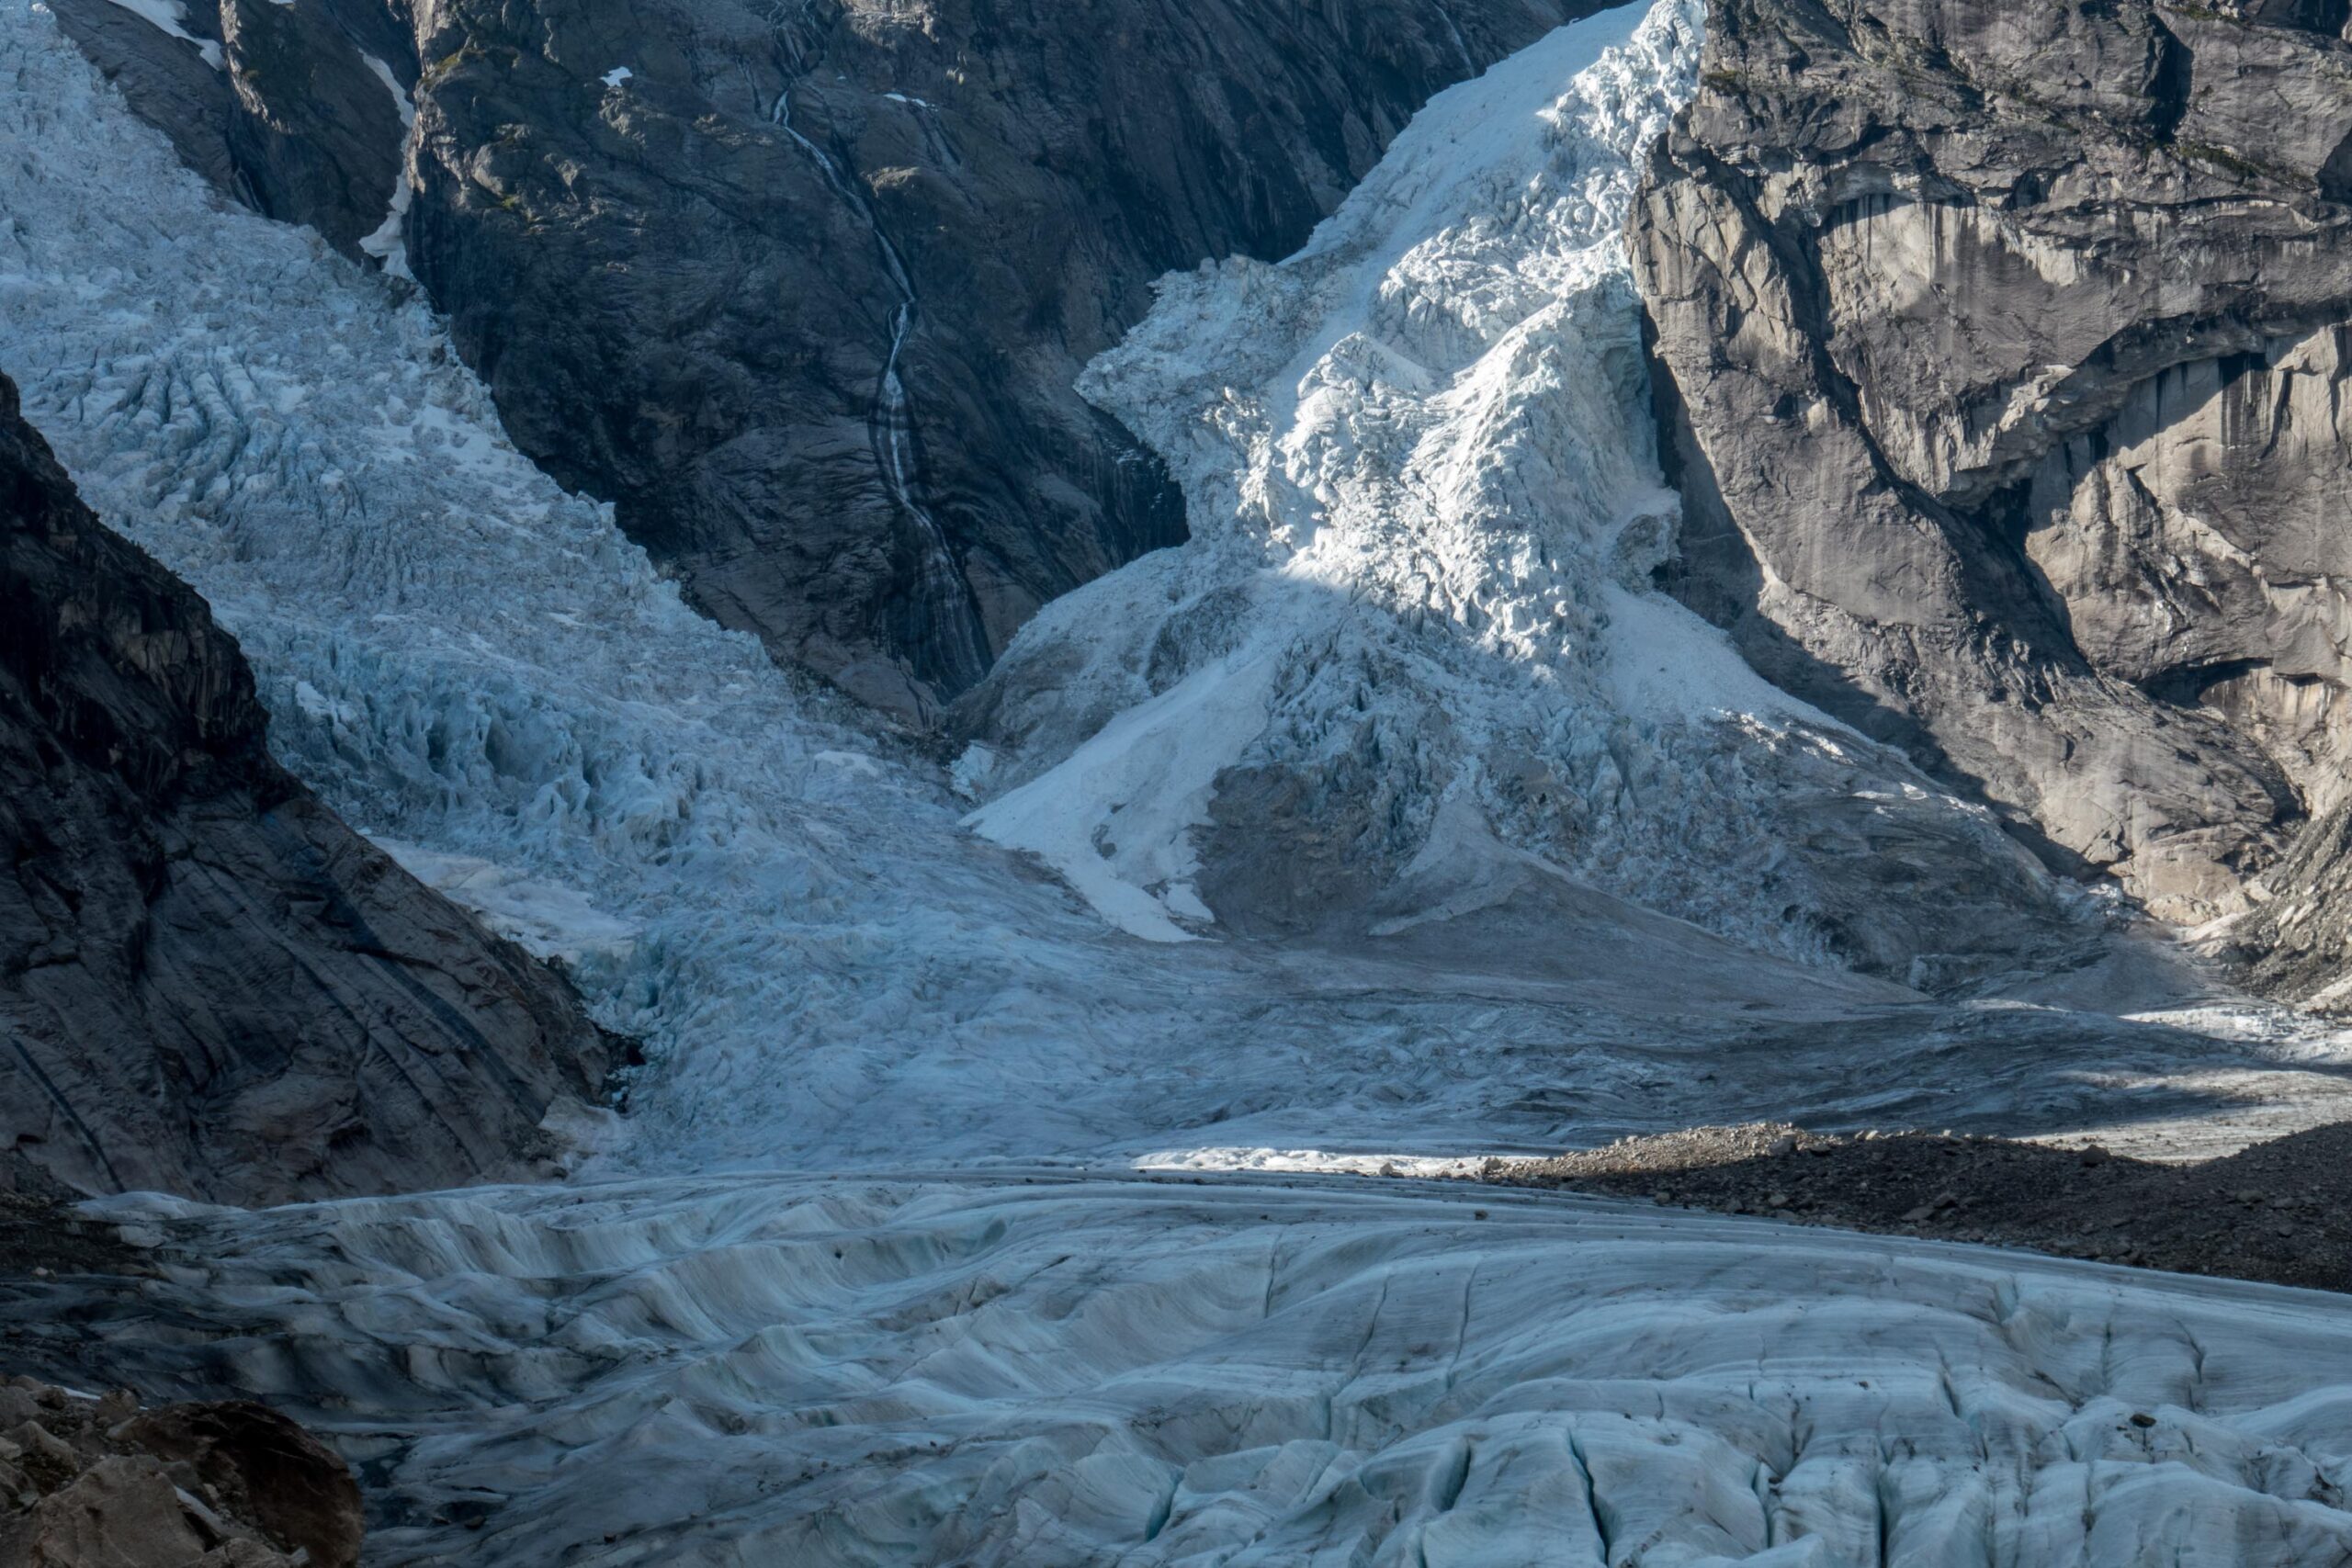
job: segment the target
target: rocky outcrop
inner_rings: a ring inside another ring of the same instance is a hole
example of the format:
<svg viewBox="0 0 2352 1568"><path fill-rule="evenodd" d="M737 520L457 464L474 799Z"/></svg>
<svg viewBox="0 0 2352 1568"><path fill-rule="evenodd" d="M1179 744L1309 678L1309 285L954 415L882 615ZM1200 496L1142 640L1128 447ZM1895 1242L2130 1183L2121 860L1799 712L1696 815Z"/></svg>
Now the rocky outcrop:
<svg viewBox="0 0 2352 1568"><path fill-rule="evenodd" d="M2219 923L2207 942L2217 953L2233 961L2255 988L2338 1017L2352 1013L2352 801L2321 816L2300 836L2289 855L2266 872L2255 890L2265 901L2247 913Z"/></svg>
<svg viewBox="0 0 2352 1568"><path fill-rule="evenodd" d="M198 167L272 214L311 222L355 255L402 176L404 261L450 318L460 349L490 383L515 442L563 481L616 501L623 526L673 569L697 604L871 702L918 718L973 682L1040 604L1183 533L1181 502L1152 456L1070 389L1079 369L1144 312L1156 275L1238 252L1270 258L1295 249L1428 96L1594 6L1584 0L1363 0L1288 10L1221 0L1111 0L1078 14L1041 0L951 0L922 5L575 0L398 7L405 35L386 41L388 9L365 0L228 0L171 34L129 32L109 0L59 0L65 25ZM227 51L220 87L208 106L198 80L206 48ZM397 115L410 94L415 124L403 147ZM365 84L372 53L395 90Z"/></svg>
<svg viewBox="0 0 2352 1568"><path fill-rule="evenodd" d="M127 1390L93 1399L22 1376L0 1384L0 1562L41 1568L356 1568L363 1534L360 1490L345 1463L295 1423L255 1403L182 1404L143 1410Z"/></svg>
<svg viewBox="0 0 2352 1568"><path fill-rule="evenodd" d="M2339 715L2348 678L2343 477L2352 438L2341 404L2352 302L2352 54L2341 6L2075 3L2023 8L1969 0L1715 0L1700 95L1653 155L1631 231L1635 265L1653 323L1660 410L1688 510L1673 584L1776 680L1984 793L2055 864L2114 876L2156 913L2188 923L2245 909L2254 877L2344 798Z"/></svg>
<svg viewBox="0 0 2352 1568"><path fill-rule="evenodd" d="M84 1191L150 1189L240 1203L449 1184L521 1172L549 1140L537 1128L550 1109L595 1091L610 1046L560 980L416 882L334 818L268 756L263 711L243 658L196 593L92 516L0 378L0 1184L20 1184L33 1168Z"/></svg>

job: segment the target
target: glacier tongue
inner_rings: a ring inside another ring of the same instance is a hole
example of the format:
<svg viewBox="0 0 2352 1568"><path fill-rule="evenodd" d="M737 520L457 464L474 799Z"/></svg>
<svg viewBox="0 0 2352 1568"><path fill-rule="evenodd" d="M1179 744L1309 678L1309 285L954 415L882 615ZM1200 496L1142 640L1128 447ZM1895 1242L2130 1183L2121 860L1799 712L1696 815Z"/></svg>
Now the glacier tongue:
<svg viewBox="0 0 2352 1568"><path fill-rule="evenodd" d="M987 830L1057 863L1092 908L963 830L949 782L687 610L603 512L531 469L413 293L203 193L32 7L0 6L0 358L94 504L202 590L253 655L286 760L418 871L575 971L606 1022L646 1034L657 1056L593 1182L231 1213L135 1198L107 1206L160 1251L138 1293L53 1279L0 1293L10 1345L37 1364L96 1361L157 1389L258 1391L330 1431L369 1468L384 1562L639 1563L1792 1563L2299 1562L2345 1551L2352 1338L2338 1301L1973 1251L1464 1189L1363 1187L1320 1175L1714 1119L1787 1116L2055 1129L2113 1120L2232 1139L2329 1113L2344 1042L2246 1009L2143 1025L2040 1003L1944 1005L1817 964L1844 954L1904 978L1972 974L1926 927L1973 918L1931 879L1961 864L2045 941L2070 917L1980 818L1751 678L1710 631L1646 586L1673 520L1652 462L1613 226L1637 140L1688 83L1690 6L1571 28L1441 100L1301 258L1184 277L1092 384L1177 462L1200 536L1050 609L986 695L997 745L967 766ZM1844 880L1865 843L1914 885L1896 897Z"/></svg>
<svg viewBox="0 0 2352 1568"><path fill-rule="evenodd" d="M142 1382L242 1384L287 1401L376 1464L379 1562L1083 1568L1102 1564L1500 1568L2050 1568L2060 1563L2248 1568L2338 1562L2352 1550L2352 1337L2341 1299L1931 1245L1524 1194L1413 1186L1213 1179L1208 1184L1083 1181L1035 1171L953 1181L693 1177L584 1190L510 1190L181 1218L115 1204L159 1238L169 1268L137 1298L74 1302ZM38 1326L0 1297L0 1326ZM192 1346L188 1320L220 1325Z"/></svg>

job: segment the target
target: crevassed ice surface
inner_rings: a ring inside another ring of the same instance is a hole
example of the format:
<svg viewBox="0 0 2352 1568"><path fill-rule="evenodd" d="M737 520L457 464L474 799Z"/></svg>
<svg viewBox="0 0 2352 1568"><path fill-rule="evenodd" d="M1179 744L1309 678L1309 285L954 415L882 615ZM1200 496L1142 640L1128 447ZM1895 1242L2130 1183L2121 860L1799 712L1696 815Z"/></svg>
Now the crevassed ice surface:
<svg viewBox="0 0 2352 1568"><path fill-rule="evenodd" d="M1720 634L1652 584L1671 554L1680 505L1660 477L1623 233L1640 156L1694 86L1701 9L1695 2L1655 10L1638 28L1565 28L1428 105L1301 252L1273 265L1241 256L1163 280L1149 317L1087 370L1080 388L1158 449L1186 491L1191 542L1067 595L1025 628L988 685L1007 755L983 745L963 771L993 797L972 819L988 838L1041 854L1116 924L1165 942L1235 925L1398 945L1506 948L1520 974L1541 969L1560 919L1510 908L1614 895L1802 964L1854 961L1898 979L1930 978L2037 928L2061 944L2089 920L1984 813L1933 787L1897 757L1761 681ZM1946 897L1922 874L1912 902L1938 911L1926 931L1883 890L1888 858L1950 869Z"/></svg>
<svg viewBox="0 0 2352 1568"><path fill-rule="evenodd" d="M1953 1247L1516 1194L1418 1189L1087 1181L1049 1177L950 1181L736 1178L351 1202L162 1224L185 1263L138 1303L75 1302L118 1332L117 1353L144 1381L227 1381L284 1399L333 1428L412 1512L374 1538L379 1561L484 1563L1363 1565L1933 1568L2335 1563L2352 1548L2352 1325L2340 1299ZM209 1344L187 1346L187 1320L218 1325Z"/></svg>
<svg viewBox="0 0 2352 1568"><path fill-rule="evenodd" d="M2333 1299L1601 1205L1264 1176L1114 1180L1118 1161L1317 1167L1322 1145L1449 1153L1767 1113L2055 1127L2161 1115L2211 1127L2258 1077L2263 1114L2309 1114L2331 1041L2283 1035L2256 1013L2146 1026L2029 1005L1947 1008L1740 948L1629 903L1588 909L1586 976L1531 979L1302 947L1143 942L959 826L944 781L781 679L753 647L691 615L598 507L564 494L516 457L430 315L300 234L219 206L123 110L36 6L0 9L0 361L96 506L200 587L254 659L283 755L345 814L501 925L571 959L605 1021L646 1034L660 1056L603 1168L635 1179L235 1213L130 1200L117 1206L164 1268L140 1296L17 1298L10 1343L60 1366L96 1326L113 1365L158 1389L249 1386L340 1436L379 1498L379 1561L539 1563L1566 1562L2304 1562L2341 1554L2352 1325ZM1690 14L1673 4L1584 23L1432 105L1433 127L1477 128L1489 169L1567 178L1547 216L1601 211L1624 154L1689 71ZM1484 430L1567 419L1609 431L1556 474L1609 528L1527 579L1575 600L1549 653L1575 703L1654 715L1586 654L1645 607L1583 574L1659 496L1617 382L1563 377L1557 404L1521 396L1543 367L1505 357ZM1487 276L1418 247L1479 218L1400 164L1276 292L1342 289L1393 270L1385 219L1431 266L1422 296ZM1563 299L1550 353L1628 332L1605 235L1526 226L1560 266L1459 315L1509 335ZM1300 450L1384 457L1386 434L1447 429L1437 387L1411 407L1330 393ZM1114 880L1189 936L1182 800L1161 800L1152 863L1106 834ZM1340 476L1326 540L1408 621L1394 546ZM1397 669L1481 693L1508 649L1476 629ZM1340 388L1327 314L1298 308L1270 354ZM1424 608L1482 594L1493 535L1431 560ZM1046 779L1131 704L1118 692L1015 770ZM1807 724L1730 668L1725 702L1770 730ZM1629 827L1622 865L1581 868L1635 893L1645 840ZM1472 450L1447 484L1528 481ZM1274 468L1226 454L1236 486L1272 482ZM1141 375L1159 328L1100 376ZM1139 562L1127 583L1195 567L1190 555ZM1231 574L1248 600L1310 589ZM1263 567L1250 522L1224 543ZM1223 675L1194 688L1229 716ZM1473 527L1476 507L1412 526ZM812 1174L706 1174L758 1163Z"/></svg>
<svg viewBox="0 0 2352 1568"><path fill-rule="evenodd" d="M485 395L424 307L333 256L313 236L221 207L32 9L9 9L0 356L92 504L202 591L253 658L281 756L349 819L518 939L567 957L604 1022L644 1038L655 1058L614 1162L655 1168L1318 1145L1435 1152L1542 1145L1713 1116L1795 1113L1966 1124L1997 1112L2063 1127L2101 1115L2119 1082L2180 1110L2282 1070L2263 1041L2215 1048L2202 1033L2047 1010L1927 1009L1905 992L1777 964L1621 904L1553 914L1539 935L1551 974L1521 950L1502 971L1419 953L1307 952L1195 942L1178 957L1134 942L1014 858L964 831L945 782L785 682L754 645L693 615L599 507L560 491L506 445ZM1656 123L1688 70L1687 16L1669 9L1633 53L1593 76L1589 116L1561 96L1630 15L1569 30L1435 107L1536 169L1577 175L1533 228L1600 340L1626 342L1629 301L1599 231L1635 130ZM1607 496L1657 497L1647 457L1592 453ZM1564 381L1575 412L1630 441L1625 412ZM1687 853L1657 876L1691 885L1736 879ZM1518 865L1489 839L1460 863ZM1368 250L1378 225L1351 206L1345 225ZM1173 556L1129 569L1148 582Z"/></svg>
<svg viewBox="0 0 2352 1568"><path fill-rule="evenodd" d="M1669 848L1625 768L1670 778L1688 760L1655 754L1680 717L1720 716L1792 744L1867 746L1755 677L1715 634L1646 588L1679 507L1656 468L1622 231L1634 180L1633 161L1693 85L1698 6L1662 6L1630 38L1594 27L1565 28L1426 107L1303 251L1275 265L1240 256L1163 279L1151 314L1082 378L1080 388L1153 445L1185 486L1193 540L1053 604L1023 633L1001 676L1038 739L1011 760L978 755L965 771L989 785L1007 769L1034 775L974 815L982 834L1046 857L1109 918L1144 936L1175 941L1205 925L1193 846L1221 773L1299 753L1325 761L1371 732L1383 750L1364 771L1406 796L1388 808L1424 831L1450 801L1461 815L1497 816L1498 753L1515 746L1518 773L1558 769L1554 793L1611 820L1585 825L1586 859L1610 854L1621 890L1658 907L1697 910L1718 886L1757 895L1757 877L1678 875L1699 854L1727 869L1758 840L1756 795L1725 777L1704 812L1673 790L1684 844ZM1784 920L1746 908L1724 921L1761 944L1804 942ZM1027 663L1051 673L1019 690Z"/></svg>
<svg viewBox="0 0 2352 1568"><path fill-rule="evenodd" d="M351 821L538 950L565 955L605 1022L648 1038L678 1093L651 1095L662 1159L822 1157L1000 1139L1021 1152L1093 1145L1129 1128L1153 1095L1151 1054L1180 998L1057 890L960 831L943 786L783 681L755 645L692 614L598 506L565 493L511 450L485 395L425 309L332 256L313 236L220 208L93 76L39 9L7 8L6 224L0 228L0 336L28 406L96 506L201 590L252 657L273 715L273 745ZM992 1115L1009 1098L1035 1108L1017 1128ZM1024 1077L1060 1085L1061 1096L1012 1093Z"/></svg>

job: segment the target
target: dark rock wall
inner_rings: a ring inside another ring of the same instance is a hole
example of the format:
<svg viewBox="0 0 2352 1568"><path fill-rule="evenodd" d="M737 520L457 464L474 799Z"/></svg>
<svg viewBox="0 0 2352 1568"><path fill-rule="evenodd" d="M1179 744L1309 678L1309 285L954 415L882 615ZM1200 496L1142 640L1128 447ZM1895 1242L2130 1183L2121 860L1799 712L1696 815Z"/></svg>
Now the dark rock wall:
<svg viewBox="0 0 2352 1568"><path fill-rule="evenodd" d="M1652 319L1662 418L1689 509L1675 586L1778 680L1982 791L2055 864L2111 874L2158 913L2189 923L2241 910L2304 824L2343 799L2339 712L2347 677L2345 332L2352 318L2352 58L2340 6L2068 4L2025 7L1968 0L1717 0L1699 96L1654 155L1632 228L1633 256Z"/></svg>
<svg viewBox="0 0 2352 1568"><path fill-rule="evenodd" d="M42 440L19 418L15 387L0 378L0 1182L32 1166L82 1191L153 1189L241 1203L451 1184L524 1172L547 1141L537 1127L556 1101L596 1091L610 1049L562 982L409 876L339 821L270 759L250 670L199 597L83 507Z"/></svg>
<svg viewBox="0 0 2352 1568"><path fill-rule="evenodd" d="M406 259L492 388L517 445L565 482L616 501L622 522L709 613L875 704L921 721L976 680L1039 604L1183 533L1181 502L1150 455L1070 390L1077 370L1141 315L1158 274L1236 252L1272 258L1297 247L1429 95L1595 6L1589 0L1335 0L1283 7L1242 0L943 0L922 4L651 0L446 0L388 10L377 0L228 0L188 29L227 39L232 104L205 108L194 45L125 30L108 0L59 0L66 26L197 166L271 214L311 222L347 251L382 218L395 152L415 190ZM355 60L370 51L415 97L417 130L401 150L391 97Z"/></svg>

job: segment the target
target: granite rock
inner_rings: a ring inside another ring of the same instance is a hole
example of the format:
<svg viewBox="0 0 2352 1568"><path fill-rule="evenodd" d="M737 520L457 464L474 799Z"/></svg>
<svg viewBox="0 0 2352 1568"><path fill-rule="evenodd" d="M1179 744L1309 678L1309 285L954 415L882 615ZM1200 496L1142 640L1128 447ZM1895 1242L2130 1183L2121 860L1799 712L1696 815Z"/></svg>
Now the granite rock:
<svg viewBox="0 0 2352 1568"><path fill-rule="evenodd" d="M1653 154L1631 227L1634 258L1651 319L1660 413L1687 516L1671 584L1773 678L1983 794L2053 865L2115 879L2154 912L2188 924L2245 910L2253 881L2344 795L2337 719L2346 682L2341 380L2352 307L2352 59L2340 6L2064 4L2025 11L1971 0L1717 0L1699 96Z"/></svg>

